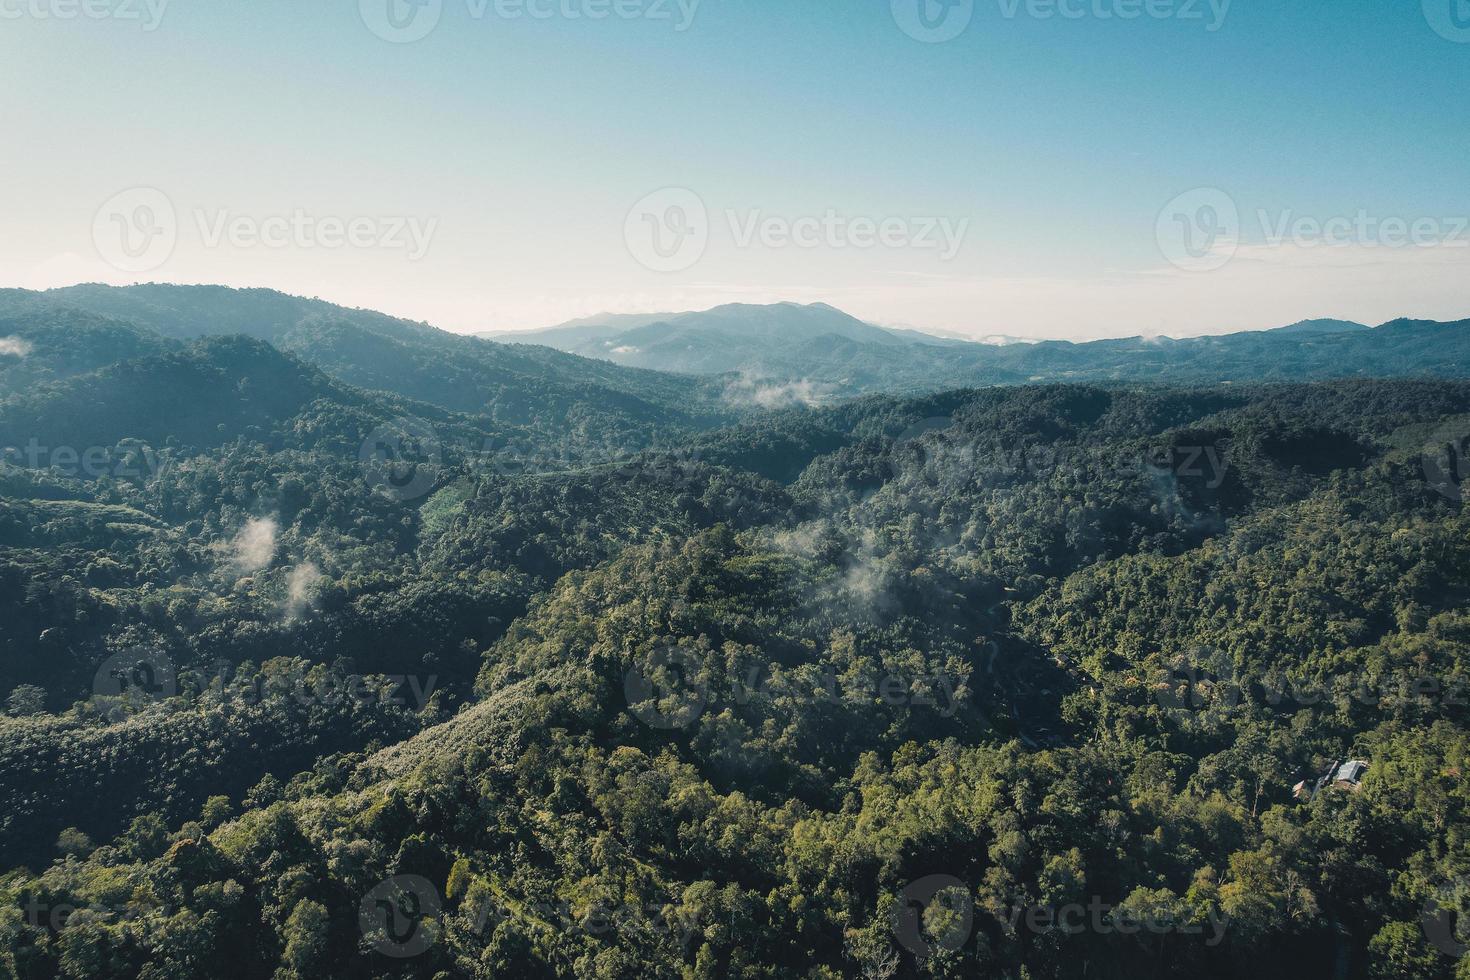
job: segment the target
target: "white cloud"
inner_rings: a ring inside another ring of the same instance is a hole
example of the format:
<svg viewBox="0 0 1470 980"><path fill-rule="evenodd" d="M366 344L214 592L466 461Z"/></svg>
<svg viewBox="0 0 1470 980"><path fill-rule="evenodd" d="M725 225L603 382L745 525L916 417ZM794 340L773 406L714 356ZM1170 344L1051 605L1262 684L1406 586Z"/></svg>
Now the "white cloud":
<svg viewBox="0 0 1470 980"><path fill-rule="evenodd" d="M250 574L266 568L274 558L278 526L274 518L250 519L230 544L230 565L241 574Z"/></svg>
<svg viewBox="0 0 1470 980"><path fill-rule="evenodd" d="M19 358L26 358L34 349L31 343L23 338L11 336L12 337L0 337L0 356L11 356Z"/></svg>
<svg viewBox="0 0 1470 980"><path fill-rule="evenodd" d="M753 406L770 409L802 405L813 407L822 404L830 398L833 386L805 380L782 383L769 383L744 374L740 379L730 383L723 394L723 399L730 404L740 406Z"/></svg>
<svg viewBox="0 0 1470 980"><path fill-rule="evenodd" d="M287 578L287 587L286 610L288 616L297 617L308 608L314 598L316 586L324 576L319 567L313 562L308 561L292 569Z"/></svg>

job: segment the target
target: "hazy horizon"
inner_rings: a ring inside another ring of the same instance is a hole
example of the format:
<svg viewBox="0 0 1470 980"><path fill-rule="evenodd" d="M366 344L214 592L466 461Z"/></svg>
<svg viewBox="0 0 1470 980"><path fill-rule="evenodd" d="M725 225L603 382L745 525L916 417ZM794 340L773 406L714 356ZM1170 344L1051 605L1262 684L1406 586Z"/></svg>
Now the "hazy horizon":
<svg viewBox="0 0 1470 980"><path fill-rule="evenodd" d="M1333 8L1201 0L1023 2L785 6L662 0L496 0L367 0L331 7L198 7L166 2L94 4L69 19L31 1L1 8L0 76L28 95L0 108L12 147L0 261L0 284L39 288L82 282L176 281L273 288L435 323L458 333L539 328L594 314L699 310L730 302L826 302L864 320L950 334L1062 339L1219 333L1324 317L1378 323L1401 316L1448 320L1466 315L1470 233L1461 175L1470 140L1463 104L1436 96L1463 83L1469 38L1445 1Z"/></svg>
<svg viewBox="0 0 1470 980"><path fill-rule="evenodd" d="M1001 331L968 334L943 328L856 318L872 325L890 330L919 332L941 339L988 343L1000 340L1031 343L1061 340L1082 343L1104 340L1163 337L1177 339L1269 331L1313 321L1344 320L1375 328L1398 319L1422 319L1443 322L1458 322L1470 318L1470 314L1444 317L1417 317L1397 316L1378 321L1356 320L1350 317L1311 316L1289 321L1221 328L1208 331L1162 331L1138 333L1116 333L1103 336L1043 337ZM824 300L805 302L781 299L760 303L741 300L684 310L662 309L617 311L605 311L543 325L493 330L457 330L410 313L400 313L333 299L329 296L289 294L346 308L368 310L431 326L452 333L496 339L528 335L585 322L594 322L605 316L665 316L672 317L708 312L726 305L739 304L760 306L789 304L806 306L824 304ZM238 289L265 289L282 292L270 286L237 286L226 283L171 283L157 282L122 284L80 282L45 288L55 290L92 285L116 285L119 289L131 285L146 285L208 288L219 286ZM852 312L830 303L825 303L843 313L855 316Z"/></svg>

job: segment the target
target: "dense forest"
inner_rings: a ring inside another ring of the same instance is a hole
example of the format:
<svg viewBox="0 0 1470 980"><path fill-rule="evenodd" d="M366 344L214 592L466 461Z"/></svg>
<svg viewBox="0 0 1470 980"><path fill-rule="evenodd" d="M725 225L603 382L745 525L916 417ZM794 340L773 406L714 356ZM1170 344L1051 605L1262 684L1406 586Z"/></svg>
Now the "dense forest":
<svg viewBox="0 0 1470 980"><path fill-rule="evenodd" d="M766 407L725 398L727 379L659 374L528 346L502 345L278 294L85 288L70 295L0 293L0 529L0 976L12 978L719 978L1470 977L1470 518L1461 489L1470 423L1470 382L1440 376L1302 382L1021 384Z"/></svg>

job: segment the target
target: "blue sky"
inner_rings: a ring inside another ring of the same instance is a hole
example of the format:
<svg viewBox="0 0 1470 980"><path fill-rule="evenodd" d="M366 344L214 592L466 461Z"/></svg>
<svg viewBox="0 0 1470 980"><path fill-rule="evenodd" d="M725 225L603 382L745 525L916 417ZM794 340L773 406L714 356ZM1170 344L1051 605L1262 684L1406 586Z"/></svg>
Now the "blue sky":
<svg viewBox="0 0 1470 980"><path fill-rule="evenodd" d="M320 1L87 0L95 16L67 17L83 0L0 0L0 127L6 133L0 283L40 287L83 280L216 282L270 286L474 330L528 328L594 312L701 308L728 301L825 301L878 321L960 333L1066 337L1203 332L1270 326L1306 317L1470 316L1470 180L1470 3L1465 0L1233 0L980 0L948 10L928 0L414 0ZM637 237L689 228L704 228L662 267ZM928 44L904 32L922 3L942 32L969 22L953 39ZM410 44L382 39L388 4L411 29L434 28ZM158 249L121 260L106 236L137 233ZM887 224L892 234L875 244L864 231ZM361 233L344 245L333 222Z"/></svg>

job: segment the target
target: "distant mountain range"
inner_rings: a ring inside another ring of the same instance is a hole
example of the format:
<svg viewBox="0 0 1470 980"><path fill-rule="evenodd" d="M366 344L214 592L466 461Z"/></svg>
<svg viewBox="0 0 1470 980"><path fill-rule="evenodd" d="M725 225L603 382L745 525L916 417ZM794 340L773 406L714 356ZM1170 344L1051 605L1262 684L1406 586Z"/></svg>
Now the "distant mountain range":
<svg viewBox="0 0 1470 980"><path fill-rule="evenodd" d="M764 376L779 368L780 358L795 346L830 338L852 343L892 347L915 343L943 344L948 342L914 331L898 331L872 325L825 304L782 303L771 305L730 304L706 311L676 314L616 315L590 318L523 334L492 335L492 339L538 343L583 356L608 360L624 365L695 374L719 374L738 370Z"/></svg>
<svg viewBox="0 0 1470 980"><path fill-rule="evenodd" d="M1281 333L1305 333L1318 334L1358 332L1373 329L1367 325L1351 321L1332 319L1314 319L1303 321L1277 329Z"/></svg>
<svg viewBox="0 0 1470 980"><path fill-rule="evenodd" d="M484 338L447 333L429 325L261 289L239 290L213 286L142 285L122 288L87 285L49 291L0 290L0 399L59 380L85 377L116 364L175 356L199 340L242 335L305 362L337 382L501 424L581 433L588 440L641 445L663 433L700 431L756 409L818 403L870 392L917 393L978 386L1065 382L1140 382L1205 383L1399 376L1470 377L1470 323L1397 320L1377 327L1337 320L1311 320L1272 330L1187 339L1137 338L1091 342L977 343L870 324L825 304L727 305L703 312L597 316L546 330Z"/></svg>
<svg viewBox="0 0 1470 980"><path fill-rule="evenodd" d="M592 317L544 330L496 335L497 339L536 343L625 366L699 375L737 375L771 384L804 383L810 392L847 394L876 391L918 391L971 385L1063 381L1185 380L1190 381L1301 380L1396 374L1455 375L1470 367L1470 336L1461 325L1399 320L1378 328L1343 320L1308 320L1277 329L1189 339L1135 338L1084 343L1023 341L1006 335L973 342L872 325L826 305L779 304L764 306L733 304L702 312Z"/></svg>
<svg viewBox="0 0 1470 980"><path fill-rule="evenodd" d="M724 373L731 370L730 359L744 356L759 362L772 360L771 343L783 347L831 336L851 341L889 346L899 343L955 347L979 346L994 347L1045 342L1001 333L973 339L935 334L912 328L886 326L865 322L824 303L805 305L787 302L768 305L729 304L698 312L594 315L538 330L485 332L475 335L492 341L542 344L571 353L635 366L692 373ZM1365 324L1335 319L1310 319L1265 332L1316 334L1357 332L1373 329Z"/></svg>
<svg viewBox="0 0 1470 980"><path fill-rule="evenodd" d="M972 339L951 335L938 335L912 328L885 326L862 321L826 304L802 305L788 302L769 305L729 304L701 312L595 315L536 330L484 332L475 336L499 342L541 344L579 355L658 370L716 374L745 369L752 365L731 366L730 361L745 356L758 364L774 360L772 342L784 349L829 335L851 341L889 346L900 343L950 347L1031 345L1045 342L1001 333ZM1310 319L1265 332L1315 334L1358 332L1373 329L1367 325L1338 319Z"/></svg>

